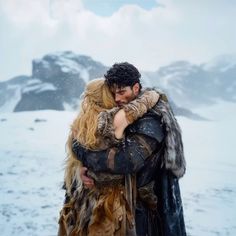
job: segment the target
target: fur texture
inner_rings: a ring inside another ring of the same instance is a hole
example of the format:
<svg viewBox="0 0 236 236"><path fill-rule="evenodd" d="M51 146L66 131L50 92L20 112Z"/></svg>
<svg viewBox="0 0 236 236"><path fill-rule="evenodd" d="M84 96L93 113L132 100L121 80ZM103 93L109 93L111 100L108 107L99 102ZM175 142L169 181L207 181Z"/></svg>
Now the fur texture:
<svg viewBox="0 0 236 236"><path fill-rule="evenodd" d="M61 212L59 223L60 224L59 231L59 236L72 235L79 235L83 236L88 235L118 236L127 235L133 236L136 235L135 231L133 213L130 208L131 201L127 202L126 191L124 184L117 188L117 176L106 174L92 176L97 183L97 185L104 186L100 189L85 190L82 184L79 173L81 164L76 158L71 148L72 146L72 131L67 142L67 149L68 157L66 161L65 178L65 185L69 202L65 204ZM122 141L115 138L113 123L114 117L120 108L115 108L99 113L97 135L100 140L100 146L101 150L113 146ZM145 114L147 110L154 106L160 96L155 91L147 91L146 93L125 106L125 111L129 122L132 122ZM114 186L104 187L108 184L98 184L98 180L107 180L109 177ZM71 130L76 129L73 125Z"/></svg>
<svg viewBox="0 0 236 236"><path fill-rule="evenodd" d="M71 132L68 138L66 145L67 157L65 165L65 170L64 179L66 191L67 195L70 196L72 191L72 187L76 188L79 192L82 187L82 182L80 178L80 169L82 165L82 163L78 160L77 159L71 147L72 147L72 143L73 137L72 132ZM76 186L74 186L74 183L76 183Z"/></svg>
<svg viewBox="0 0 236 236"><path fill-rule="evenodd" d="M133 123L136 120L141 117L156 104L160 96L159 93L153 90L145 90L143 93L134 100L129 103L122 106L122 108L125 112L126 118L129 124ZM117 107L115 107L115 108L101 112L100 113L98 117L98 130L97 128L98 133L106 142L108 146L119 144L122 140L118 140L115 136L115 132L113 124L114 117L116 113L121 109Z"/></svg>
<svg viewBox="0 0 236 236"><path fill-rule="evenodd" d="M134 100L123 106L124 111L125 109L126 117L127 119L129 124L133 123L136 120L141 117L150 109L156 104L160 96L158 95L160 94L153 90L145 90L139 97Z"/></svg>
<svg viewBox="0 0 236 236"><path fill-rule="evenodd" d="M66 161L65 178L65 185L67 194L70 200L66 203L61 211L59 223L60 225L58 236L63 236L68 235L72 236L79 235L83 236L88 235L120 236L125 235L135 235L134 228L134 222L130 201L126 201L127 197L123 193L127 192L123 185L119 185L119 187L110 187L99 189L95 188L90 190L84 188L79 174L81 164L76 158L72 150L72 133L68 136L67 149L68 157ZM131 105L127 104L126 111L128 115L128 120L133 121L142 116L148 109L152 107L154 112L162 117L162 124L164 125L166 133L165 142L165 148L163 162L166 168L171 170L178 178L184 175L186 167L183 150L183 147L180 128L176 120L165 96L162 94L158 103L153 107L154 103L155 98L151 101L133 101ZM98 124L98 133L103 139L106 147L117 143L112 125L112 121L115 114L119 109L115 108L107 112L103 112L99 115ZM156 90L157 94L161 94L159 90ZM105 139L108 133L107 140ZM132 230L129 231L127 227ZM111 139L111 133L113 138Z"/></svg>
<svg viewBox="0 0 236 236"><path fill-rule="evenodd" d="M179 178L183 176L185 174L186 168L186 162L185 160L183 147L181 130L179 125L170 106L166 97L160 90L156 89L155 90L161 94L161 98L154 108L152 110L161 117L161 120L166 132L165 141L164 139L165 144L163 160L163 165L165 165L166 169L167 169L171 170L174 175Z"/></svg>

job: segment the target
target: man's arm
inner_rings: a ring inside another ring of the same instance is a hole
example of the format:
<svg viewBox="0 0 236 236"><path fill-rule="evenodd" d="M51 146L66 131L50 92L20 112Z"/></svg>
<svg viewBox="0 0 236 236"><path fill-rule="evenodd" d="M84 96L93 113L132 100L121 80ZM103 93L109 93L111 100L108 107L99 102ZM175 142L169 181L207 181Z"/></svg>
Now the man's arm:
<svg viewBox="0 0 236 236"><path fill-rule="evenodd" d="M73 146L72 148L78 159L82 161L83 165L96 172L108 172L116 174L126 174L136 172L144 166L145 160L149 157L160 148L161 143L164 137L164 134L160 122L152 117L147 117L140 119L137 124L129 129L130 131L126 138L124 142L120 147L116 147L110 148L104 151L91 151L82 147L75 141L73 142Z"/></svg>

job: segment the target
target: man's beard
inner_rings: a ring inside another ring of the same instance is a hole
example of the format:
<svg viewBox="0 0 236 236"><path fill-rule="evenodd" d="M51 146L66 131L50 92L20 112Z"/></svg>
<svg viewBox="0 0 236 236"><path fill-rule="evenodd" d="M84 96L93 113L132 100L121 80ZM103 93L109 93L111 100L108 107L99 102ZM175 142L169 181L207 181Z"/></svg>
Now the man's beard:
<svg viewBox="0 0 236 236"><path fill-rule="evenodd" d="M116 103L118 107L122 107L124 105L128 103L120 102L118 102Z"/></svg>

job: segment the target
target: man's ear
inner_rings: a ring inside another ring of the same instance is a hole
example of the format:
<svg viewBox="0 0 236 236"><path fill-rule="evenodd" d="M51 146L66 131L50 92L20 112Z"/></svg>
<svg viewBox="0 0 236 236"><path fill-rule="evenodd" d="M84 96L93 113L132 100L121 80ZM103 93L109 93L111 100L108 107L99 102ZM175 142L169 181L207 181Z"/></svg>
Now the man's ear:
<svg viewBox="0 0 236 236"><path fill-rule="evenodd" d="M135 95L138 95L140 91L140 87L139 83L135 83L133 86L133 91Z"/></svg>

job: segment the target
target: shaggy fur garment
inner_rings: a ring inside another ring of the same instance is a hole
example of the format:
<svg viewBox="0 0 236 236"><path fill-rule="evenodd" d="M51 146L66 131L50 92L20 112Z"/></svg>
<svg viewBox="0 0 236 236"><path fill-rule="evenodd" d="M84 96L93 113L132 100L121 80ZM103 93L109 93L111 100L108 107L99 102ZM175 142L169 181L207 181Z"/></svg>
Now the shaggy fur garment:
<svg viewBox="0 0 236 236"><path fill-rule="evenodd" d="M179 178L183 176L185 174L186 168L186 162L185 160L183 147L181 130L179 125L176 119L169 103L165 95L159 90L155 88L156 91L161 94L161 97L156 105L152 109L155 113L161 117L161 121L163 126L165 130L165 137L164 142L165 144L163 160L163 164L165 168L171 170L174 175Z"/></svg>
<svg viewBox="0 0 236 236"><path fill-rule="evenodd" d="M100 235L103 236L121 236L125 235L134 236L136 235L134 224L133 212L130 207L132 200L127 201L127 192L126 187L122 184L117 185L117 176L106 174L103 175L99 174L92 177L97 181L97 186L90 190L85 189L80 179L79 172L81 164L76 158L71 148L72 146L72 134L70 134L67 144L68 157L66 162L65 181L66 192L69 199L64 205L63 209L61 210L59 224L60 225L58 235L61 236L76 236L74 235L83 236L87 235L92 236ZM98 122L98 135L101 142L101 150L113 146L122 141L115 138L113 123L114 117L120 108L115 108L101 113ZM154 91L146 91L146 92L130 103L124 106L127 118L130 123L142 116L155 105L159 98L159 94ZM98 183L108 179L114 184L107 186ZM104 186L99 189L98 186Z"/></svg>

